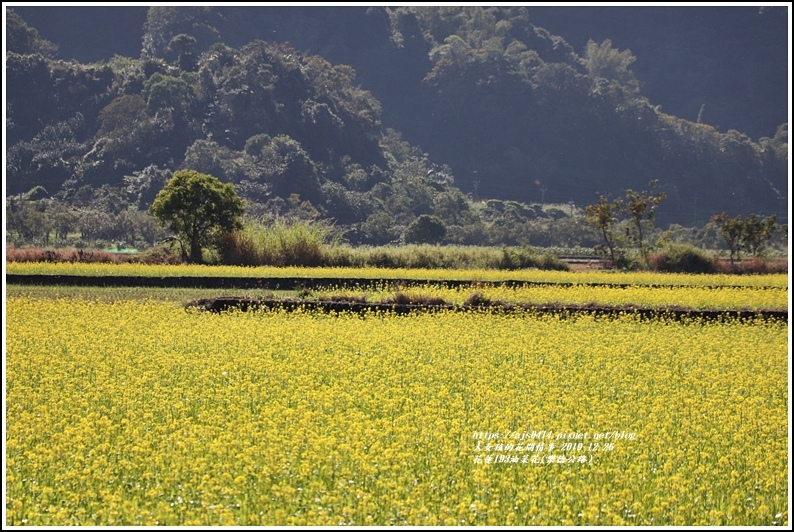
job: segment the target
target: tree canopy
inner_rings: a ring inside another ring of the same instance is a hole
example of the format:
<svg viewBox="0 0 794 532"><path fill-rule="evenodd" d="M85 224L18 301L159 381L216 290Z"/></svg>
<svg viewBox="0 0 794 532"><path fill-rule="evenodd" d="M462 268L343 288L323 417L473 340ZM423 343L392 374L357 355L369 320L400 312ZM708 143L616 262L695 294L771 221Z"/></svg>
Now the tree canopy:
<svg viewBox="0 0 794 532"><path fill-rule="evenodd" d="M233 230L242 228L243 201L238 197L232 184L223 184L213 176L190 170L181 170L174 173L152 203L150 210L157 220L174 232L182 245L183 253L192 262L202 262L202 247L215 245L220 232Z"/></svg>

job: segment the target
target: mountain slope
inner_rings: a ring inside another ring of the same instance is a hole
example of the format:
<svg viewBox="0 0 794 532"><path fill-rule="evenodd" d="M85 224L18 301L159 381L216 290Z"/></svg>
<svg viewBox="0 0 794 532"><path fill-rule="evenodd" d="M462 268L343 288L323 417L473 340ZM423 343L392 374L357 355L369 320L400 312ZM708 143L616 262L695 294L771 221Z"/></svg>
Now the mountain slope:
<svg viewBox="0 0 794 532"><path fill-rule="evenodd" d="M229 180L250 181L253 170L229 171L235 165L245 168L251 149L288 150L301 179L272 179L260 193L261 198L299 193L321 205L331 196L368 193L388 168L382 146L386 125L394 127L438 164L450 165L445 174L473 197L584 204L593 202L596 192L617 194L658 179L668 198L659 210L659 220L701 224L714 212L766 214L778 210L787 192L787 127L757 143L735 130L722 133L710 125L676 118L643 95L643 80L632 70L642 59L603 40L578 49L533 23L536 9L459 7L419 8L160 8L148 10L141 60L117 58L108 65L90 66L9 55L9 96L11 149L9 183L21 191L32 185L67 180L70 173L87 183L112 183L153 163L169 168L215 160L206 167L223 172ZM362 221L382 207L377 202L357 212L345 201L349 221ZM290 42L293 46L247 45L255 38ZM343 176L369 171L363 185L352 186ZM193 49L180 54L172 39L178 35ZM47 157L33 155L54 142L62 144ZM289 137L295 144L275 142L278 135ZM287 56L301 57L293 69ZM127 132L125 120L138 124Z"/></svg>

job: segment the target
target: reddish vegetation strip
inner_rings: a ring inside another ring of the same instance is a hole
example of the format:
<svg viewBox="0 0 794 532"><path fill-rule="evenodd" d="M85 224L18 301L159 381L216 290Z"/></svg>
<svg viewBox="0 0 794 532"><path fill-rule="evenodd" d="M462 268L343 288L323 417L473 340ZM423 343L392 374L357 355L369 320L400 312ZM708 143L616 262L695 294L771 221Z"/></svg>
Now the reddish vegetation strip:
<svg viewBox="0 0 794 532"><path fill-rule="evenodd" d="M189 303L184 307L219 313L236 309L244 311L268 309L282 309L290 311L301 309L311 310L315 309L327 312L351 312L360 313L376 311L384 311L405 314L418 311L451 310L456 311L491 310L498 312L528 311L533 312L551 312L565 315L584 313L602 316L614 316L622 314L634 314L644 319L655 319L668 317L675 319L695 318L712 320L727 319L773 319L788 322L788 311L772 310L699 310L678 307L648 308L633 306L602 306L593 304L583 305L525 305L498 303L478 305L451 305L447 304L425 305L382 302L378 303L369 303L358 301L309 301L286 299L256 299L237 297L221 297L212 299L203 299Z"/></svg>

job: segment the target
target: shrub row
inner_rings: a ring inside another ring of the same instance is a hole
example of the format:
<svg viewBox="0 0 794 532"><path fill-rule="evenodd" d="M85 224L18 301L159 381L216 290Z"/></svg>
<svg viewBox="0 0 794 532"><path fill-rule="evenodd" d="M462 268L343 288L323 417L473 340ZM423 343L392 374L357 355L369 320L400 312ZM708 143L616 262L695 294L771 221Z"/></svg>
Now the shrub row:
<svg viewBox="0 0 794 532"><path fill-rule="evenodd" d="M788 271L788 260L767 260L756 258L735 262L728 261L719 258L697 247L686 244L669 244L659 251L648 256L648 268L655 271L674 273L724 273L753 274L784 273Z"/></svg>

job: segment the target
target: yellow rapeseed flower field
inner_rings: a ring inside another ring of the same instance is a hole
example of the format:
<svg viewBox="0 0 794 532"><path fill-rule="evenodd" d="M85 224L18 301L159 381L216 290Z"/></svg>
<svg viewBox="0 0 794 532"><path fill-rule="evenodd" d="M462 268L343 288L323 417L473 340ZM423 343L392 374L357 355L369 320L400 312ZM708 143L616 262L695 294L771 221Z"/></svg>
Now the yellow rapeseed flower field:
<svg viewBox="0 0 794 532"><path fill-rule="evenodd" d="M631 318L442 312L404 316L269 312L213 314L186 311L168 302L30 298L12 296L6 300L6 504L8 525L663 525L788 525L787 326L780 322L641 321Z"/></svg>
<svg viewBox="0 0 794 532"><path fill-rule="evenodd" d="M252 267L197 265L151 265L127 263L116 264L104 263L32 262L6 262L6 271L10 274L86 275L114 275L172 277L272 277L331 278L460 280L494 281L513 280L535 282L587 284L591 283L676 285L707 286L772 286L782 288L788 287L788 276L784 274L746 275L716 274L670 274L651 272L621 272L606 270L599 270L572 272L540 270L501 271L497 270L401 269L374 268L280 267Z"/></svg>
<svg viewBox="0 0 794 532"><path fill-rule="evenodd" d="M7 285L7 295L37 298L77 297L91 300L110 301L147 298L172 301L177 304L199 299L215 297L246 297L255 299L270 296L279 299L299 299L364 298L370 303L394 298L399 292L415 300L423 298L439 298L449 304L461 305L474 295L496 302L537 305L561 305L632 306L661 309L675 307L700 310L707 309L732 310L740 309L763 310L784 310L788 308L788 290L783 288L733 287L729 286L712 288L671 286L655 287L636 285L624 288L620 287L575 285L549 285L512 287L489 286L449 288L432 284L397 289L383 282L374 287L314 289L309 291L299 290L264 291L260 289L244 289L222 288L217 289L134 287L88 287L21 285Z"/></svg>
<svg viewBox="0 0 794 532"><path fill-rule="evenodd" d="M336 295L349 297L366 296L367 301L375 302L394 297L399 292L413 298L426 297L443 299L446 303L460 305L475 293L493 302L500 301L505 303L549 305L553 304L570 305L635 306L652 308L678 307L694 309L716 309L725 310L748 309L756 310L767 309L788 309L788 292L786 288L724 286L720 287L674 286L655 287L636 285L626 287L573 285L550 285L514 287L501 286L463 287L449 288L439 285L427 285L396 289L388 286L372 289L324 289L315 291L319 297Z"/></svg>

